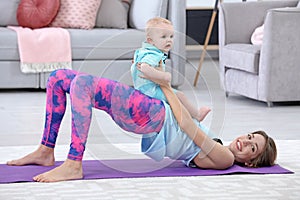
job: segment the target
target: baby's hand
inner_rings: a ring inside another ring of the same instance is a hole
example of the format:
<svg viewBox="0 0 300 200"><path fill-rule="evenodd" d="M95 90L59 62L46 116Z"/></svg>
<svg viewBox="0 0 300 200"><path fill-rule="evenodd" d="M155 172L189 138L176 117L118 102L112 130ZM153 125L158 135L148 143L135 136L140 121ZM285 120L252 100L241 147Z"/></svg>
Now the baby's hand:
<svg viewBox="0 0 300 200"><path fill-rule="evenodd" d="M153 67L146 63L138 63L137 65L137 69L141 72L143 73L139 75L142 79L143 78L147 79L152 80L152 77L156 76L156 75L159 71L157 70Z"/></svg>
<svg viewBox="0 0 300 200"><path fill-rule="evenodd" d="M144 71L142 67L142 63L137 63L136 65L137 69L141 72L139 75L139 77L146 79L148 78L144 75Z"/></svg>
<svg viewBox="0 0 300 200"><path fill-rule="evenodd" d="M162 63L162 60L160 60L158 67L154 68L159 71L164 71Z"/></svg>
<svg viewBox="0 0 300 200"><path fill-rule="evenodd" d="M144 78L152 81L160 85L166 85L170 83L171 81L171 75L169 72L165 72L162 68L160 63L160 66L155 68L148 65L149 64L143 63L141 64L137 64L137 69L143 73L139 76L142 78Z"/></svg>

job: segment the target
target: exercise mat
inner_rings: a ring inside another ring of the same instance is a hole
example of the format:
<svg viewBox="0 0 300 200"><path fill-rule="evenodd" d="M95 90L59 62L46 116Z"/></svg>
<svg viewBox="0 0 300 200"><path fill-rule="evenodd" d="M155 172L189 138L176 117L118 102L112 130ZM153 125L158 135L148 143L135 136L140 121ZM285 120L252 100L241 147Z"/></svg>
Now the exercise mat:
<svg viewBox="0 0 300 200"><path fill-rule="evenodd" d="M239 174L281 174L294 173L291 171L284 168L277 164L271 167L251 168L234 165L227 169L219 170L192 168L188 168L180 161L171 161L166 159L161 162L156 162L149 159L120 159L115 160L84 160L83 163L84 180L93 179L100 179L123 178L132 178L155 177L202 176L220 175ZM54 166L49 166L51 167L33 165L19 166L9 166L5 164L0 164L0 183L33 182L32 177L39 174L54 168L62 164L62 161L57 161ZM149 171L149 166L152 166L157 165ZM129 171L126 169L132 169Z"/></svg>

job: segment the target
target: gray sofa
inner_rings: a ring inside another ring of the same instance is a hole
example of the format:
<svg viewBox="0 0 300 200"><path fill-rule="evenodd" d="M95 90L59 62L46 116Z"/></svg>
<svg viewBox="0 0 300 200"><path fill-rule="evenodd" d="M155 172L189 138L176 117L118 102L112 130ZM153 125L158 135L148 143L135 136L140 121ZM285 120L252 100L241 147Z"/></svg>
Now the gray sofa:
<svg viewBox="0 0 300 200"><path fill-rule="evenodd" d="M92 30L74 29L68 29L71 38L72 58L72 67L74 69L109 78L130 84L130 67L133 55L135 49L140 47L145 37L143 29L131 26L125 29L109 28L97 27L96 25ZM20 0L2 0L0 4L0 67L1 71L0 78L0 89L7 88L45 88L46 83L49 73L22 73L20 69L20 63L16 32L6 28L9 25L18 25L16 18L16 11ZM170 53L167 63L167 68L172 74L172 86L179 86L184 82L185 64L185 0L162 0L161 4L158 8L162 16L167 18L172 21L176 31L173 50ZM148 17L146 5L139 8L135 7L135 11L129 10L128 21L133 20L132 18L138 15L142 18ZM137 6L142 4L133 4L137 1L145 1L143 0L133 0L131 5ZM146 15L135 13L138 10Z"/></svg>
<svg viewBox="0 0 300 200"><path fill-rule="evenodd" d="M268 1L250 2L228 3L222 3L220 7L219 18L219 49L220 71L220 78L227 95L233 93L241 95L257 100L265 102L270 106L275 102L279 102L300 101L300 25L300 6L297 1L289 0L285 1ZM252 45L250 41L251 36L255 29L264 23L264 35L261 45Z"/></svg>

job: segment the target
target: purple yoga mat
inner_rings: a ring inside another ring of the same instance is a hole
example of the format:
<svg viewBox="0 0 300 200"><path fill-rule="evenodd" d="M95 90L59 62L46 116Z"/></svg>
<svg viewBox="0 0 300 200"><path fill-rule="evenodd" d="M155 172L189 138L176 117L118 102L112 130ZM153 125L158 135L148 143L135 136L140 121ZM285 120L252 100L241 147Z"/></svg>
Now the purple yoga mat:
<svg viewBox="0 0 300 200"><path fill-rule="evenodd" d="M280 174L293 173L293 172L284 168L279 165L275 165L271 167L251 168L243 167L236 165L224 170L214 170L208 169L188 168L180 161L171 161L166 159L161 162L156 162L149 159L126 159L124 160L106 160L102 161L94 160L87 160L83 162L84 179L101 179L122 178L157 177L187 176L198 176L221 175L239 173L268 174ZM47 171L55 167L60 165L63 161L57 161L54 166L48 167L34 165L20 166L8 166L4 164L0 164L0 183L33 182L32 177L36 175Z"/></svg>

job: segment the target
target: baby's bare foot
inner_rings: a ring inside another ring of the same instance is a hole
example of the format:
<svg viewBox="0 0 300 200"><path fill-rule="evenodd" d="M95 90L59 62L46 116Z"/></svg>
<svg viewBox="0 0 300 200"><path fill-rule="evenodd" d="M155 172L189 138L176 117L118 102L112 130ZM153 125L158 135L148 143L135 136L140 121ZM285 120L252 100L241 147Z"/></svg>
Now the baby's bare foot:
<svg viewBox="0 0 300 200"><path fill-rule="evenodd" d="M211 110L209 107L203 106L205 107L201 107L199 111L198 117L195 118L199 121L203 121L204 119Z"/></svg>
<svg viewBox="0 0 300 200"><path fill-rule="evenodd" d="M67 159L62 165L42 174L36 175L38 176L33 177L33 181L34 180L38 182L53 182L64 181L69 180L82 179L83 175L82 166L82 162L80 161L75 161Z"/></svg>
<svg viewBox="0 0 300 200"><path fill-rule="evenodd" d="M50 166L54 165L55 160L54 157L54 149L52 148L47 147L43 145L41 145L37 150L27 155L22 158L16 160L12 160L7 162L7 165L20 166L32 164L44 166Z"/></svg>

